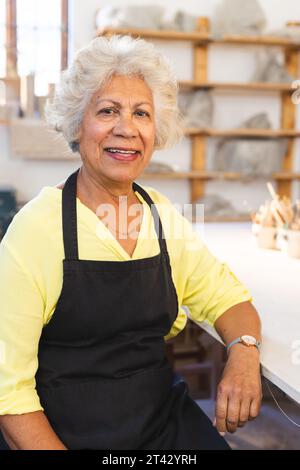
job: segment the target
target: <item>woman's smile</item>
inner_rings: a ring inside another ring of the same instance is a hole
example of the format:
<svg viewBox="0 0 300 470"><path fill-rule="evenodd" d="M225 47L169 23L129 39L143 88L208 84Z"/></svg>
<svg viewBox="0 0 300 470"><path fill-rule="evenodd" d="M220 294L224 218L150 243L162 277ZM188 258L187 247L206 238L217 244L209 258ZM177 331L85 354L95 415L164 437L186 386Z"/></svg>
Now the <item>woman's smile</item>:
<svg viewBox="0 0 300 470"><path fill-rule="evenodd" d="M123 149L111 147L109 148L105 148L104 150L105 154L114 159L115 160L122 162L130 162L135 160L141 157L141 152L137 150L129 149Z"/></svg>

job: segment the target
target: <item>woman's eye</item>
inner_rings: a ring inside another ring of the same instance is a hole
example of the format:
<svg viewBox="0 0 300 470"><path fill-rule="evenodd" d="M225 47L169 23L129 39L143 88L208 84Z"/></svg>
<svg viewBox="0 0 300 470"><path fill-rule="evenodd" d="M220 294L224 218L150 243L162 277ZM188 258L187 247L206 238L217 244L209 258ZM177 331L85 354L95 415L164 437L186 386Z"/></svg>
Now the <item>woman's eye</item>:
<svg viewBox="0 0 300 470"><path fill-rule="evenodd" d="M118 110L114 108L103 108L97 112L97 115L112 116L113 114L118 112ZM138 110L134 112L139 116L144 117L150 117L150 114L147 112L142 110Z"/></svg>
<svg viewBox="0 0 300 470"><path fill-rule="evenodd" d="M148 112L141 110L137 110L136 113L140 116L145 116L150 117L150 114Z"/></svg>
<svg viewBox="0 0 300 470"><path fill-rule="evenodd" d="M97 112L97 116L99 114L103 114L109 116L113 114L116 110L113 108L104 108Z"/></svg>

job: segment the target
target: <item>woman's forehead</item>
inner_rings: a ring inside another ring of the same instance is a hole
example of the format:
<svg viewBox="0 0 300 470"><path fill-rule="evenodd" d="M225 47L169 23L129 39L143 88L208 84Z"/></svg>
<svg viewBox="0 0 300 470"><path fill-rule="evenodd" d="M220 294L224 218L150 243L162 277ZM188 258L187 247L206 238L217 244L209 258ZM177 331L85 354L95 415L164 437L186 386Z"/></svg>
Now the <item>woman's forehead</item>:
<svg viewBox="0 0 300 470"><path fill-rule="evenodd" d="M143 103L151 105L153 104L153 99L151 90L145 81L141 77L135 76L114 76L105 84L98 90L94 93L93 98L93 102L96 104L103 100L115 101L119 103L129 98L135 102Z"/></svg>

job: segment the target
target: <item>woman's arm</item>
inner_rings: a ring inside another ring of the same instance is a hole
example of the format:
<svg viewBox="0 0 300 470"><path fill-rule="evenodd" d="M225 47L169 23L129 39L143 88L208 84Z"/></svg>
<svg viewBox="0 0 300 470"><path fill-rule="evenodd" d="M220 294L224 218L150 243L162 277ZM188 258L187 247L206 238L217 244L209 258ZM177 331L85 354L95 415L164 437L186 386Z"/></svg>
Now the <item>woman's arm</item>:
<svg viewBox="0 0 300 470"><path fill-rule="evenodd" d="M6 415L0 416L0 428L7 443L11 450L67 450L67 449L55 433L52 428L45 414L41 411L17 415Z"/></svg>
<svg viewBox="0 0 300 470"><path fill-rule="evenodd" d="M45 308L44 286L40 278L32 273L39 272L37 265L31 264L32 253L36 251L37 241L32 239L33 235L29 233L29 226L33 234L39 233L35 225L16 216L0 246L0 337L1 341L0 374L0 427L7 443L11 449L61 449L65 448L53 431L42 409L36 388L35 377L38 366L38 347L43 325L43 319ZM28 260L23 258L23 254L28 254Z"/></svg>
<svg viewBox="0 0 300 470"><path fill-rule="evenodd" d="M225 367L221 381L218 387L216 406L216 425L219 432L235 432L238 426L243 426L247 421L255 418L259 413L262 396L259 351L255 346L248 347L238 342L230 348L227 363ZM214 325L216 330L226 345L236 338L242 335L249 335L254 336L260 343L261 339L261 323L257 312L251 302L242 302L230 308L217 319Z"/></svg>
<svg viewBox="0 0 300 470"><path fill-rule="evenodd" d="M261 322L258 314L252 303L248 301L237 304L230 308L215 321L214 326L216 330L226 345L228 345L231 341L240 336L245 334L254 336L257 340L261 341ZM230 352L234 350L235 345L230 348ZM248 349L252 349L257 350L257 348L251 348ZM243 349L245 349L244 345Z"/></svg>
<svg viewBox="0 0 300 470"><path fill-rule="evenodd" d="M226 344L238 337L245 334L252 335L260 341L261 329L260 320L256 311L251 303L252 297L250 293L230 269L227 264L218 260L205 245L188 221L183 218L184 235L180 259L171 266L178 278L176 285L180 304L188 307L190 319L198 324L205 322L214 327ZM227 431L234 432L237 427L258 414L261 400L261 389L259 351L254 347L249 347L239 344L234 344L231 348L223 376L218 388L217 407L216 411L218 431L223 432ZM175 272L180 265L180 276Z"/></svg>

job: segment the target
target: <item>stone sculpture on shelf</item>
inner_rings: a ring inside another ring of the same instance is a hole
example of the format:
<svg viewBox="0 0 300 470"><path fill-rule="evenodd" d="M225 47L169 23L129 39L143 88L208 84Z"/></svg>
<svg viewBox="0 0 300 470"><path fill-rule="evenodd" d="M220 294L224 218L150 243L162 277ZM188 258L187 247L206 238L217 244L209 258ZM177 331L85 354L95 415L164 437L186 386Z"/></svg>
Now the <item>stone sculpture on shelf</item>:
<svg viewBox="0 0 300 470"><path fill-rule="evenodd" d="M196 204L202 204L204 207L204 217L226 217L231 218L237 217L242 214L235 209L232 203L228 200L222 196L215 194L207 194L193 203L194 208Z"/></svg>
<svg viewBox="0 0 300 470"><path fill-rule="evenodd" d="M175 30L185 32L191 32L196 30L197 26L197 17L183 11L179 10L180 11L176 11L172 18L170 20L166 20L166 18L163 22L162 20L161 29L168 30Z"/></svg>
<svg viewBox="0 0 300 470"><path fill-rule="evenodd" d="M290 83L293 79L286 69L284 63L281 62L279 57L277 53L269 49L261 50L257 55L257 62L256 69L251 79L252 82L260 82L283 83Z"/></svg>
<svg viewBox="0 0 300 470"><path fill-rule="evenodd" d="M76 160L80 157L78 153L73 153L62 137L56 134L53 130L48 128L47 123L40 119L11 119L10 126L10 144L12 153L15 157L19 157L31 159L38 159L51 160L56 159L58 160L63 159Z"/></svg>
<svg viewBox="0 0 300 470"><path fill-rule="evenodd" d="M181 92L178 99L179 107L183 117L183 123L185 127L193 127L204 128L211 127L213 119L213 100L211 95L208 91L196 90L198 91L186 92Z"/></svg>
<svg viewBox="0 0 300 470"><path fill-rule="evenodd" d="M261 177L269 177L273 173L281 170L283 158L287 150L287 143L286 139L278 141L271 139L266 140L258 139L249 140L243 139L227 140L219 145L216 156L216 163L215 168L217 171L232 172L239 172L245 181Z"/></svg>
<svg viewBox="0 0 300 470"><path fill-rule="evenodd" d="M218 5L212 18L212 33L213 37L218 38L228 35L260 35L263 31L266 25L266 16L259 3L258 0L222 0L220 4Z"/></svg>
<svg viewBox="0 0 300 470"><path fill-rule="evenodd" d="M115 28L124 28L155 29L160 29L162 20L164 13L164 7L157 5L147 5L143 6L137 5L127 5L120 7L115 7L108 5L99 9L96 13L96 27L101 30L108 27Z"/></svg>
<svg viewBox="0 0 300 470"><path fill-rule="evenodd" d="M271 129L272 125L267 113L263 112L257 114L252 116L246 120L242 122L239 128L256 129Z"/></svg>
<svg viewBox="0 0 300 470"><path fill-rule="evenodd" d="M214 158L213 167L215 171L230 172L236 172L240 173L244 181L250 180L254 178L265 177L269 177L273 173L281 170L284 157L287 151L288 145L288 139L263 139L255 138L251 139L241 138L233 138L231 139L221 139L217 145L217 149ZM271 126L267 116L262 113L255 116L241 124L240 128L246 128L269 129Z"/></svg>
<svg viewBox="0 0 300 470"><path fill-rule="evenodd" d="M162 6L154 5L128 5L121 7L115 7L108 5L96 11L96 27L101 30L108 27L115 28L135 28L142 29L165 30L174 30L186 32L196 30L197 22L197 17L181 10L179 10L169 14Z"/></svg>

